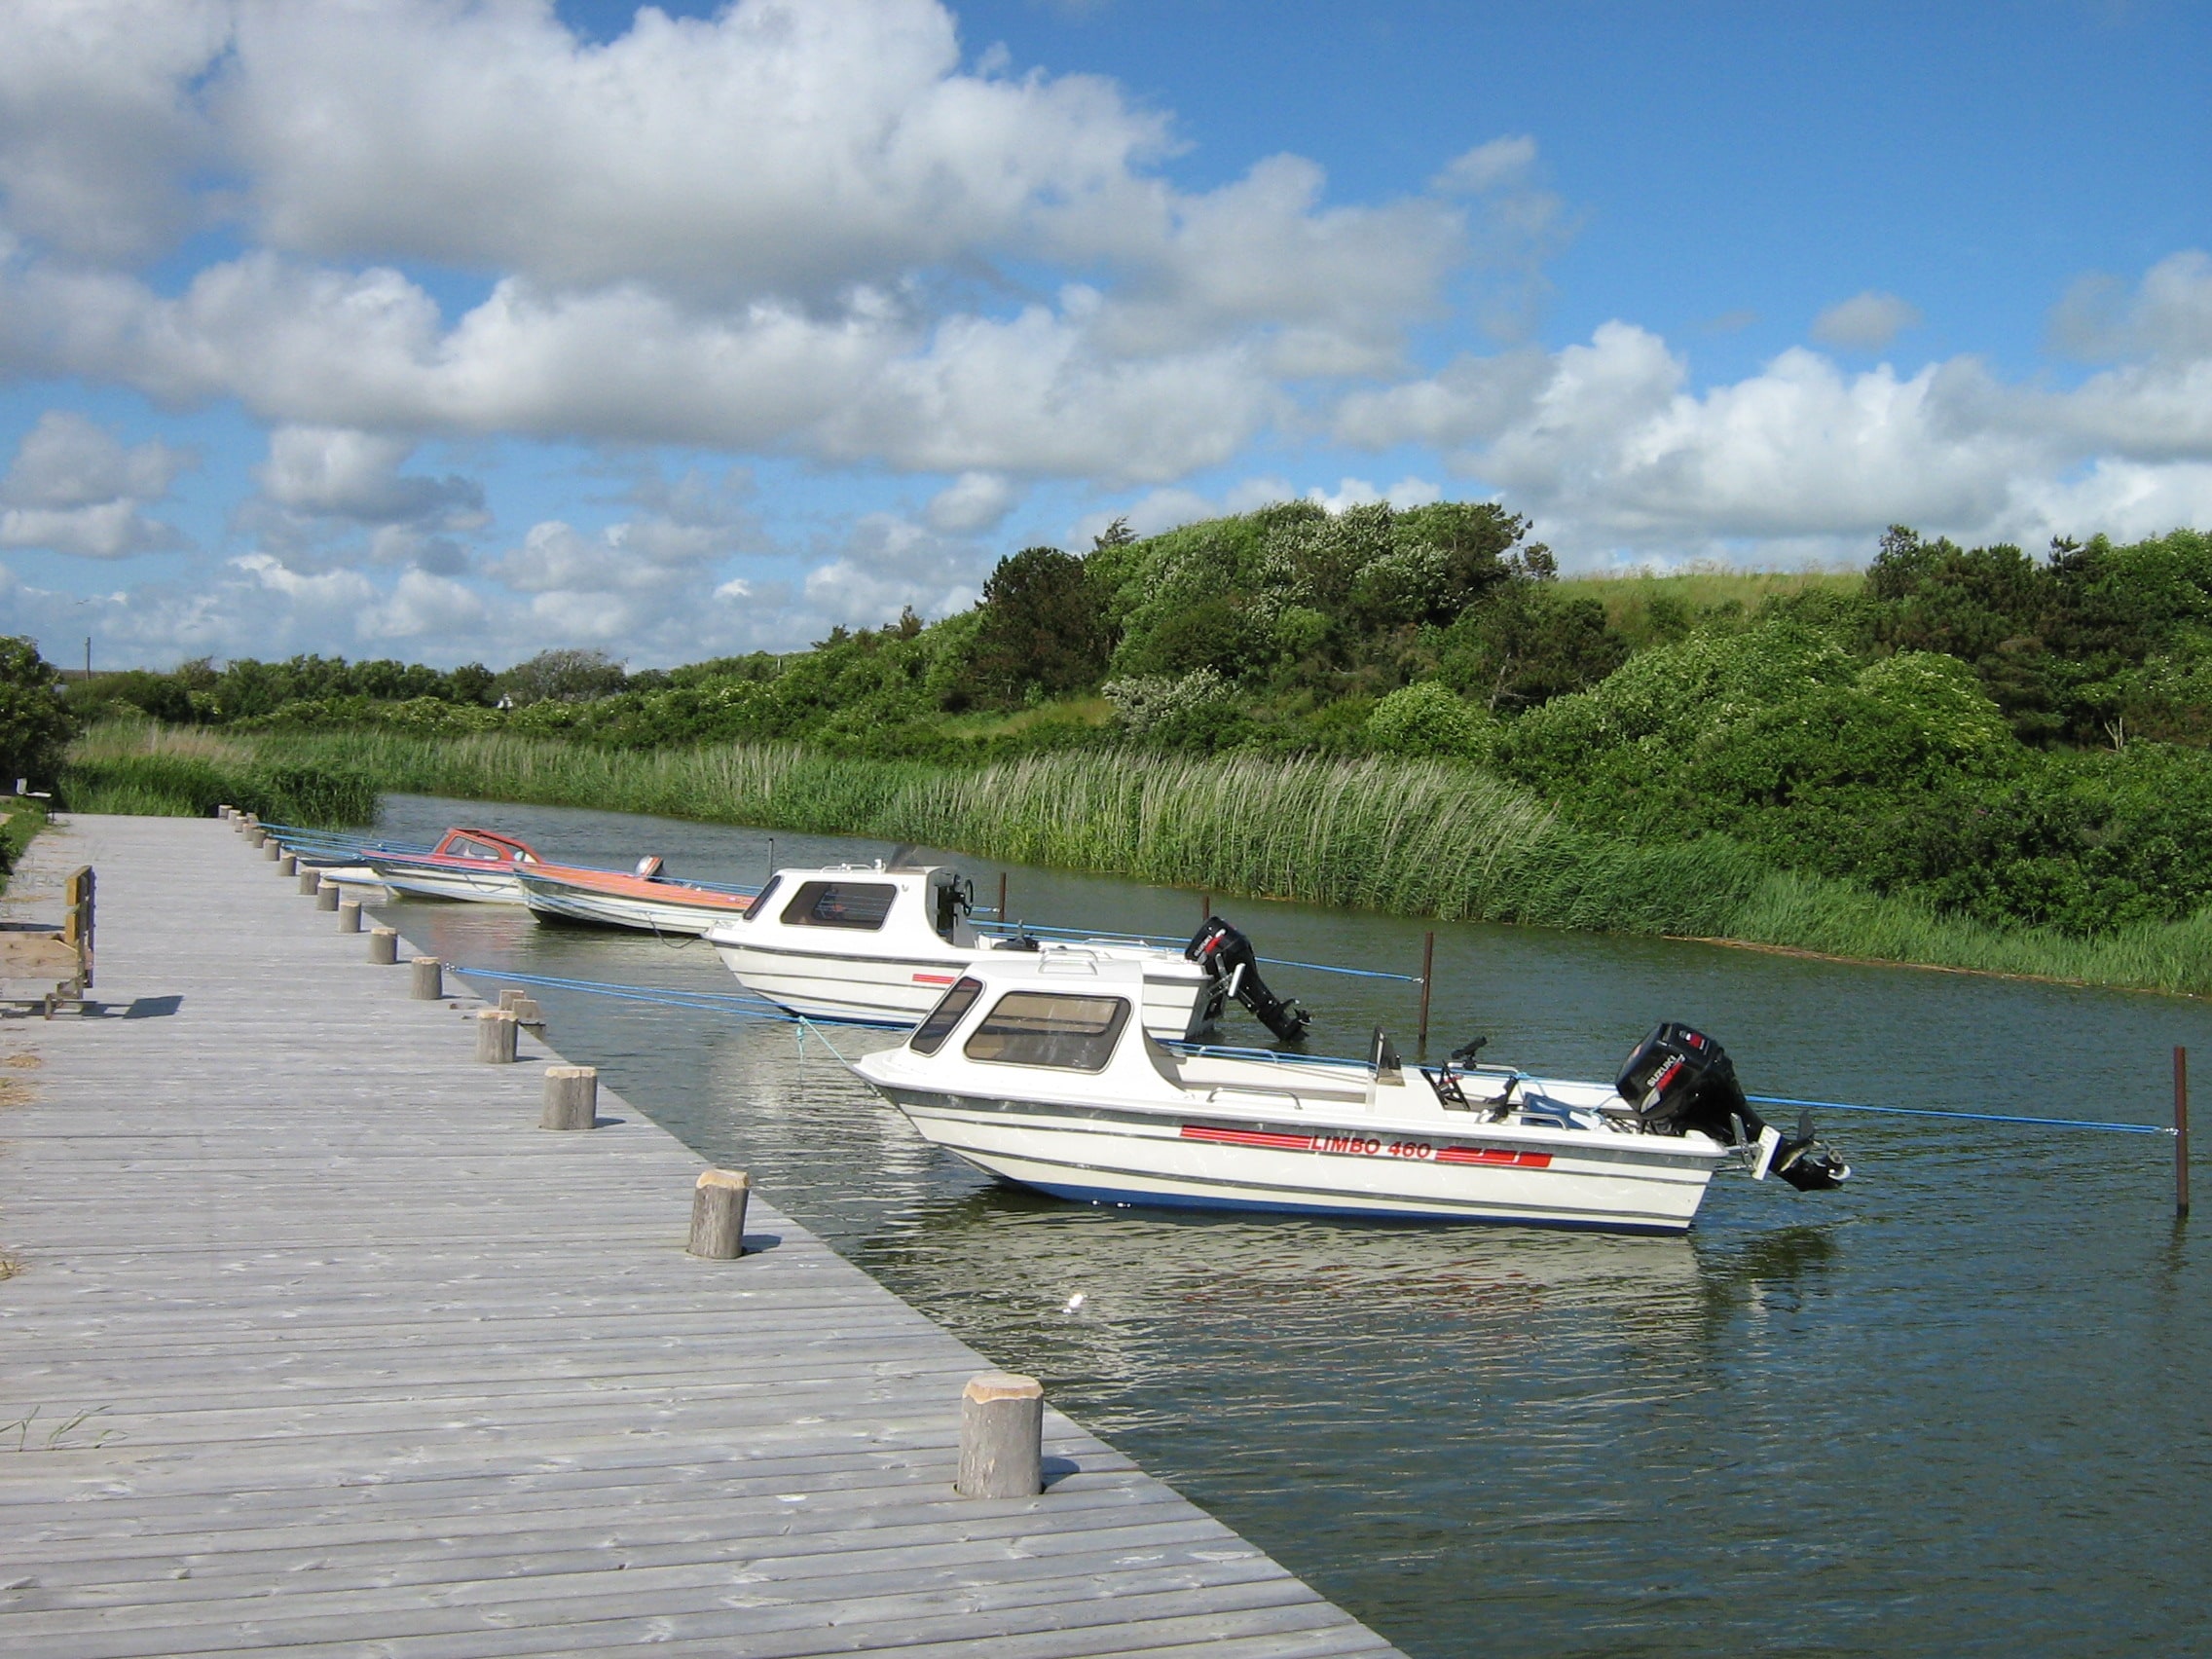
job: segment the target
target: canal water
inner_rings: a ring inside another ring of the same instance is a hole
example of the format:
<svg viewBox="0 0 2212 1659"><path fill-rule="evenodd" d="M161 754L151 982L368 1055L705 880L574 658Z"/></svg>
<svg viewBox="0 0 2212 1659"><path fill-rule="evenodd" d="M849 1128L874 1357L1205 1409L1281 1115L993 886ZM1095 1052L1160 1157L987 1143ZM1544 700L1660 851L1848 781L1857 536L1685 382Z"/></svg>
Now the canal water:
<svg viewBox="0 0 2212 1659"><path fill-rule="evenodd" d="M2169 1138L1827 1113L1821 1127L1858 1168L1849 1188L1818 1196L1722 1175L1686 1239L1097 1209L1021 1195L919 1143L903 1119L779 1023L540 991L557 1044L713 1162L748 1168L774 1201L1001 1366L1040 1376L1056 1402L1419 1659L1452 1656L2166 1654L2205 1650L2212 1606L2212 1240L2174 1222ZM1437 928L1433 1050L1487 1033L1486 1057L1555 1075L1604 1077L1658 1018L1691 1019L1725 1043L1751 1093L2154 1124L2168 1122L2173 1045L2212 1057L2212 1010L2194 1001L1854 966L1683 943L1455 923ZM480 822L526 836L550 855L620 866L658 852L674 874L757 882L770 866L881 857L887 846L742 830L603 813L389 797L382 832L425 841L451 823ZM447 960L492 969L725 993L737 987L705 945L534 923L520 908L401 901L383 913ZM1265 956L1419 973L1422 923L1282 903L1219 901ZM1188 935L1201 915L1197 893L1014 867L1009 912L1034 922ZM1403 982L1268 970L1316 1013L1311 1051L1359 1053L1378 1023L1411 1051L1416 993ZM987 903L1002 866L960 858ZM1234 1009L1225 1041L1265 1039Z"/></svg>

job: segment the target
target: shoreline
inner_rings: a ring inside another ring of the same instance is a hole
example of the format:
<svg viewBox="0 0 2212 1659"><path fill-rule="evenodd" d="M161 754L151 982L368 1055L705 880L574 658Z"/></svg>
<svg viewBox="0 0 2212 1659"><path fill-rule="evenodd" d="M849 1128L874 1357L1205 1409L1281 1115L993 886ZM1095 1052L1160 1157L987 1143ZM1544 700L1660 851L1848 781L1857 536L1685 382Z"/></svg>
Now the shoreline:
<svg viewBox="0 0 2212 1659"><path fill-rule="evenodd" d="M1530 793L1464 764L1360 757L1190 756L1132 751L1059 751L970 768L836 756L792 745L728 745L635 752L505 737L418 738L381 731L235 736L143 726L93 733L71 764L94 783L86 810L204 812L257 776L356 810L384 792L560 806L944 846L980 858L1219 893L1449 921L1481 921L1714 943L1815 959L2203 998L2212 992L2212 909L2179 922L2137 922L2092 938L1993 926L1837 880L1777 869L1724 837L1648 845L1575 829Z"/></svg>

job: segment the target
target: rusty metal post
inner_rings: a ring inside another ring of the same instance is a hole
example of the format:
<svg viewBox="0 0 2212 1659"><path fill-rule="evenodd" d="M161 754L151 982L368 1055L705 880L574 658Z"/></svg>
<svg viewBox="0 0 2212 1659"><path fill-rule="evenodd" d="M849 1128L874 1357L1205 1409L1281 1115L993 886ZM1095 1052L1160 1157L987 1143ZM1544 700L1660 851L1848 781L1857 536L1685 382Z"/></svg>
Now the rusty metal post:
<svg viewBox="0 0 2212 1659"><path fill-rule="evenodd" d="M1421 972L1418 1040L1418 1051L1420 1058L1426 1058L1429 1030L1433 969L1434 932L1424 932L1423 959Z"/></svg>
<svg viewBox="0 0 2212 1659"><path fill-rule="evenodd" d="M2176 1046L2173 1052L2175 1156L2175 1204L2177 1217L2186 1217L2190 1209L2190 1144L2189 1139L2187 1052L2186 1047Z"/></svg>

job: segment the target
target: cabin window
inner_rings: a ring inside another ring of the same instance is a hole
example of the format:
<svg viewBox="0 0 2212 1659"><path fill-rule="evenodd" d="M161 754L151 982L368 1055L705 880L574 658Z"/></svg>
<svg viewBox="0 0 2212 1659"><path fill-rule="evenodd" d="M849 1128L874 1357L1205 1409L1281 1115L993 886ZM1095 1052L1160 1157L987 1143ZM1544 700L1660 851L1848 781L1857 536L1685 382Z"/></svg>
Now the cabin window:
<svg viewBox="0 0 2212 1659"><path fill-rule="evenodd" d="M1096 1072L1107 1066L1128 1015L1129 1004L1122 998L1017 991L1003 996L964 1046L965 1055L978 1061Z"/></svg>
<svg viewBox="0 0 2212 1659"><path fill-rule="evenodd" d="M450 849L451 856L474 860L502 861L506 856L503 850L481 841L463 839L454 843Z"/></svg>
<svg viewBox="0 0 2212 1659"><path fill-rule="evenodd" d="M774 873L743 912L743 919L750 921L764 912L770 900L782 884L782 875Z"/></svg>
<svg viewBox="0 0 2212 1659"><path fill-rule="evenodd" d="M971 977L959 978L927 1015L909 1039L908 1049L925 1055L935 1054L972 1006L982 988L981 982Z"/></svg>
<svg viewBox="0 0 2212 1659"><path fill-rule="evenodd" d="M896 884L842 881L811 881L800 884L796 895L784 910L781 919L786 925L838 928L870 931L882 928L898 891Z"/></svg>

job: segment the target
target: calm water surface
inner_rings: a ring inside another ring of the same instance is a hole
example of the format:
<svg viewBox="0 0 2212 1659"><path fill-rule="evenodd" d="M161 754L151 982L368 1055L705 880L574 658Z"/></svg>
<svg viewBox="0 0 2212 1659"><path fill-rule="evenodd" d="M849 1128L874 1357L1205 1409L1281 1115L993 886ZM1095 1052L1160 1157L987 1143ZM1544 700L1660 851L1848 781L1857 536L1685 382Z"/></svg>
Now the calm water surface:
<svg viewBox="0 0 2212 1659"><path fill-rule="evenodd" d="M774 1201L999 1364L1044 1378L1052 1399L1416 1656L2161 1654L2206 1650L2211 1593L2212 1285L2204 1240L2173 1223L2168 1139L1829 1115L1822 1125L1859 1169L1849 1189L1822 1196L1718 1177L1690 1238L1659 1239L1086 1208L1004 1190L920 1142L896 1113L779 1025L544 990L556 1041L708 1160L750 1169ZM2187 1001L1905 971L1852 968L1697 945L1460 924L1437 930L1436 1047L1486 1031L1490 1057L1559 1075L1604 1077L1659 1017L1690 1018L1722 1039L1752 1093L2164 1123L2173 1044L2212 1056L2212 1009ZM536 924L518 908L403 901L384 913L448 961L524 972L727 992L736 986L706 946ZM548 855L621 864L657 851L676 874L758 881L770 862L766 833L611 814L390 797L384 832L425 841L452 822L483 822L532 838ZM1218 904L1270 955L1419 972L1421 923L1241 900ZM1187 935L1200 916L1196 893L1014 868L1009 909L1033 921ZM1360 1051L1375 1022L1412 1043L1412 987L1270 970L1316 1012L1314 1051ZM887 845L777 834L779 864L876 857ZM987 896L1001 866L959 859ZM1265 1038L1237 1010L1227 1040Z"/></svg>

